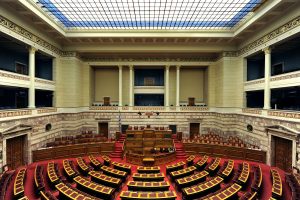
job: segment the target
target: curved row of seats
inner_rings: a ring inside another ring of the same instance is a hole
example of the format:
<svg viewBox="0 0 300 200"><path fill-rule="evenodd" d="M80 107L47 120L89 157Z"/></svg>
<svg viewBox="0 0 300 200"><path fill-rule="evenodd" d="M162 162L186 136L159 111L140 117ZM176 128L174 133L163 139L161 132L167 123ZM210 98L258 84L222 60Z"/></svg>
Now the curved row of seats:
<svg viewBox="0 0 300 200"><path fill-rule="evenodd" d="M6 172L2 174L1 173L0 180L0 200L5 200L5 197L7 189L8 186L11 181L13 174L14 171L10 171L12 172Z"/></svg>

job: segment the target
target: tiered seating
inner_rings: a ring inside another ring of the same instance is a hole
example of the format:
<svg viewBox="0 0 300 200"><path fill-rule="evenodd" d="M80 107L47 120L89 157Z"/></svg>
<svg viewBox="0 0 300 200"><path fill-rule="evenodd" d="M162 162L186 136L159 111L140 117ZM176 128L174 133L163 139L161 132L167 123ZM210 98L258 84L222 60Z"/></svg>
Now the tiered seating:
<svg viewBox="0 0 300 200"><path fill-rule="evenodd" d="M214 159L212 163L208 166L207 165L206 169L211 175L215 173L219 167L221 160L221 159L217 157L217 158Z"/></svg>
<svg viewBox="0 0 300 200"><path fill-rule="evenodd" d="M119 188L122 183L122 180L118 178L116 178L109 176L106 175L96 171L90 171L89 174L91 176L91 180L98 183L109 186L109 187L118 188Z"/></svg>
<svg viewBox="0 0 300 200"><path fill-rule="evenodd" d="M169 182L164 181L160 182L149 182L133 181L129 181L127 184L129 190L136 191L168 191L170 186Z"/></svg>
<svg viewBox="0 0 300 200"><path fill-rule="evenodd" d="M40 191L41 199L44 200L57 200L57 198L49 191L43 192L45 191Z"/></svg>
<svg viewBox="0 0 300 200"><path fill-rule="evenodd" d="M119 178L123 180L123 181L126 180L127 174L127 172L122 171L115 169L105 166L102 166L101 169L102 170L104 174L115 177L115 178Z"/></svg>
<svg viewBox="0 0 300 200"><path fill-rule="evenodd" d="M58 172L58 168L57 164L52 161L53 162L49 162L47 166L47 171L48 177L51 183L55 185L56 184L60 182L61 181L58 173L56 172Z"/></svg>
<svg viewBox="0 0 300 200"><path fill-rule="evenodd" d="M159 166L149 167L142 166L138 166L137 169L138 173L158 173L160 172L160 168Z"/></svg>
<svg viewBox="0 0 300 200"><path fill-rule="evenodd" d="M204 168L206 165L209 157L205 155L206 156L203 156L201 160L196 163L195 166L196 166L198 170L200 170L204 169Z"/></svg>
<svg viewBox="0 0 300 200"><path fill-rule="evenodd" d="M39 191L40 191L44 190L45 186L45 184L43 176L43 167L39 165L36 165L35 169L34 176L35 185L38 190Z"/></svg>
<svg viewBox="0 0 300 200"><path fill-rule="evenodd" d="M186 160L186 165L189 166L193 165L194 163L195 156L194 155L190 155Z"/></svg>
<svg viewBox="0 0 300 200"><path fill-rule="evenodd" d="M173 180L187 176L192 175L196 169L196 167L194 166L190 166L190 167L175 171L170 172L170 176Z"/></svg>
<svg viewBox="0 0 300 200"><path fill-rule="evenodd" d="M114 191L114 189L109 187L104 186L90 181L87 179L80 176L78 176L73 179L77 184L77 188L83 191L87 191L86 192L95 196L99 196L103 199L112 199Z"/></svg>
<svg viewBox="0 0 300 200"><path fill-rule="evenodd" d="M222 167L217 174L223 178L226 179L230 176L233 171L234 167L234 161L232 160L227 160L229 161L225 161Z"/></svg>
<svg viewBox="0 0 300 200"><path fill-rule="evenodd" d="M235 183L226 188L222 189L222 190L215 193L209 196L209 200L217 200L234 199L232 198L236 199L237 195L237 193L241 190L242 186L239 185Z"/></svg>
<svg viewBox="0 0 300 200"><path fill-rule="evenodd" d="M103 161L104 159L104 165L109 166L111 162L111 160L108 156L104 155L105 156L102 156Z"/></svg>
<svg viewBox="0 0 300 200"><path fill-rule="evenodd" d="M90 170L91 172L92 168L86 164L86 163L82 157L78 157L76 160L80 170L85 174L87 174Z"/></svg>
<svg viewBox="0 0 300 200"><path fill-rule="evenodd" d="M14 189L13 194L15 198L20 198L24 196L24 183L26 172L26 168L23 168L19 170L14 181Z"/></svg>
<svg viewBox="0 0 300 200"><path fill-rule="evenodd" d="M250 167L249 163L245 162L243 162L242 165L242 167L239 175L237 179L236 181L235 179L235 182L243 186L246 184L249 178L250 171Z"/></svg>
<svg viewBox="0 0 300 200"><path fill-rule="evenodd" d="M59 192L59 199L63 199L78 200L88 200L97 199L99 198L93 197L72 187L68 185L63 183L60 183L55 186L56 188Z"/></svg>
<svg viewBox="0 0 300 200"><path fill-rule="evenodd" d="M254 177L253 181L251 185L251 189L257 192L259 192L260 188L261 188L262 182L263 177L262 172L260 165L256 166L254 166Z"/></svg>
<svg viewBox="0 0 300 200"><path fill-rule="evenodd" d="M155 199L164 200L175 200L177 196L175 192L174 191L160 192L138 192L126 191L122 191L120 195L120 198L123 200L137 200L146 199L153 200L151 199L157 200Z"/></svg>
<svg viewBox="0 0 300 200"><path fill-rule="evenodd" d="M206 180L206 178L209 174L206 170L202 171L196 174L186 177L178 179L175 180L176 185L179 190L180 190L185 187L189 187L193 185L197 184Z"/></svg>
<svg viewBox="0 0 300 200"><path fill-rule="evenodd" d="M167 174L173 171L179 170L184 168L185 162L181 161L179 162L178 162L174 164L168 165L166 166L166 170Z"/></svg>
<svg viewBox="0 0 300 200"><path fill-rule="evenodd" d="M63 161L63 167L66 174L69 178L73 178L79 175L79 174L75 169L72 161L70 161L66 159L64 160Z"/></svg>
<svg viewBox="0 0 300 200"><path fill-rule="evenodd" d="M7 189L8 186L11 180L14 173L12 172L5 172L5 173L1 175L0 180L0 200L4 200L5 198L6 193Z"/></svg>
<svg viewBox="0 0 300 200"><path fill-rule="evenodd" d="M116 169L127 172L129 174L131 174L131 165L121 163L117 162L112 162L112 164L114 167Z"/></svg>
<svg viewBox="0 0 300 200"><path fill-rule="evenodd" d="M96 169L100 169L100 168L102 165L103 164L92 155L90 155L89 158L90 161L92 166Z"/></svg>
<svg viewBox="0 0 300 200"><path fill-rule="evenodd" d="M183 188L182 192L184 199L188 200L189 199L197 198L208 194L220 188L220 184L223 182L223 178L217 176L213 178L212 179L200 184L192 186L192 187Z"/></svg>
<svg viewBox="0 0 300 200"><path fill-rule="evenodd" d="M240 200L256 200L257 198L257 192L255 191L251 191L253 190L249 191L245 193L244 192L244 196L243 194L239 199Z"/></svg>
<svg viewBox="0 0 300 200"><path fill-rule="evenodd" d="M282 196L282 182L279 172L275 169L271 169L272 186L272 197L276 199L278 198L279 200Z"/></svg>
<svg viewBox="0 0 300 200"><path fill-rule="evenodd" d="M163 181L165 177L163 173L147 174L134 173L133 176L132 175L134 181Z"/></svg>
<svg viewBox="0 0 300 200"><path fill-rule="evenodd" d="M293 174L295 173L289 174L286 173L286 181L288 184L291 190L292 194L292 200L296 200L300 199L300 184L299 179L300 181L299 177L300 178L298 174Z"/></svg>

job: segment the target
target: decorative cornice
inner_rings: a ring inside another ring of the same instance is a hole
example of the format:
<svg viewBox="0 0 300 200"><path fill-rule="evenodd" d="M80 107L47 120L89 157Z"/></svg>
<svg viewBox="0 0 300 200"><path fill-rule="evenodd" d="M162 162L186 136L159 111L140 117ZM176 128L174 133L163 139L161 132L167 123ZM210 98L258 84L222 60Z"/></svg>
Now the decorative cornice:
<svg viewBox="0 0 300 200"><path fill-rule="evenodd" d="M300 77L300 72L297 73L289 74L278 75L274 77L270 77L272 78L269 80L274 81L285 80L287 79L296 78Z"/></svg>
<svg viewBox="0 0 300 200"><path fill-rule="evenodd" d="M300 26L300 16L298 16L298 17L281 26L280 27L265 35L251 43L239 50L237 54L240 55L244 54L253 49L262 45L275 38L299 26Z"/></svg>
<svg viewBox="0 0 300 200"><path fill-rule="evenodd" d="M35 82L49 85L55 85L55 82L54 82L50 80L43 79L35 78Z"/></svg>
<svg viewBox="0 0 300 200"><path fill-rule="evenodd" d="M37 112L38 114L49 113L57 112L57 108L53 108L55 107L51 108L43 108L37 109Z"/></svg>
<svg viewBox="0 0 300 200"><path fill-rule="evenodd" d="M0 15L0 25L18 34L23 37L24 37L41 46L59 55L61 55L62 51L58 48L42 39L39 37L28 31L22 27L7 19Z"/></svg>
<svg viewBox="0 0 300 200"><path fill-rule="evenodd" d="M262 114L262 110L258 109L244 108L242 109L242 113L254 114L261 115Z"/></svg>
<svg viewBox="0 0 300 200"><path fill-rule="evenodd" d="M99 57L97 58L82 58L83 61L88 62L212 62L216 60L214 57L204 57L186 58L151 58L147 57L143 58L109 58Z"/></svg>
<svg viewBox="0 0 300 200"><path fill-rule="evenodd" d="M30 77L29 79L29 76L24 75L20 75L15 73L3 71L0 71L0 77L9 78L20 80L29 81Z"/></svg>
<svg viewBox="0 0 300 200"><path fill-rule="evenodd" d="M293 112L277 111L268 111L268 116L280 117L287 118L300 119L300 113Z"/></svg>
<svg viewBox="0 0 300 200"><path fill-rule="evenodd" d="M27 115L31 115L32 113L32 111L30 110L15 110L13 111L1 111L0 114L0 118L11 117L22 116Z"/></svg>
<svg viewBox="0 0 300 200"><path fill-rule="evenodd" d="M244 86L254 85L264 83L265 81L265 79L258 79L260 80L255 80L246 82L245 81Z"/></svg>

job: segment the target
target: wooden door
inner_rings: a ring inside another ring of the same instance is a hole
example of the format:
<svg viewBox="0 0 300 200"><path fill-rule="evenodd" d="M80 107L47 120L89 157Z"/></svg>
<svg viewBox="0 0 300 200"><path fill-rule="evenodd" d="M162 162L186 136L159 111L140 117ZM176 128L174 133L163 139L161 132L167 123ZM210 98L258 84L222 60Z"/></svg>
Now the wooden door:
<svg viewBox="0 0 300 200"><path fill-rule="evenodd" d="M176 134L177 132L177 125L169 125L169 129L173 130L172 131L172 134Z"/></svg>
<svg viewBox="0 0 300 200"><path fill-rule="evenodd" d="M190 139L194 139L195 135L199 135L199 131L200 125L199 123L190 123Z"/></svg>
<svg viewBox="0 0 300 200"><path fill-rule="evenodd" d="M189 97L188 100L188 106L195 106L195 98L193 97Z"/></svg>
<svg viewBox="0 0 300 200"><path fill-rule="evenodd" d="M292 171L292 141L290 140L285 139L273 136L274 142L274 147L275 151L273 151L274 161L274 165L279 168L285 171L290 172Z"/></svg>
<svg viewBox="0 0 300 200"><path fill-rule="evenodd" d="M103 135L104 137L108 138L108 123L106 122L100 122L98 126L100 127L98 127L99 129L99 134Z"/></svg>
<svg viewBox="0 0 300 200"><path fill-rule="evenodd" d="M25 140L26 136L21 136L17 137L9 139L6 140L6 156L7 164L10 169L14 169L20 166L25 165Z"/></svg>

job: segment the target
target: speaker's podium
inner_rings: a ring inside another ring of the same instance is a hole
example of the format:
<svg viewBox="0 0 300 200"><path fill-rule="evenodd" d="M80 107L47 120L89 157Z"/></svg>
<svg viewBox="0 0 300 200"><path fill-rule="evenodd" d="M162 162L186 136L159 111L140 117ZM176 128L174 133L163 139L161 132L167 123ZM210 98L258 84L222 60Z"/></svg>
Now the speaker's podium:
<svg viewBox="0 0 300 200"><path fill-rule="evenodd" d="M134 128L134 130L130 126L126 132L126 136L125 146L127 163L128 162L133 164L149 166L162 164L170 162L175 160L176 156L174 150L174 144L171 138L172 131L168 129L159 129L155 128L155 129L149 127L145 128Z"/></svg>

